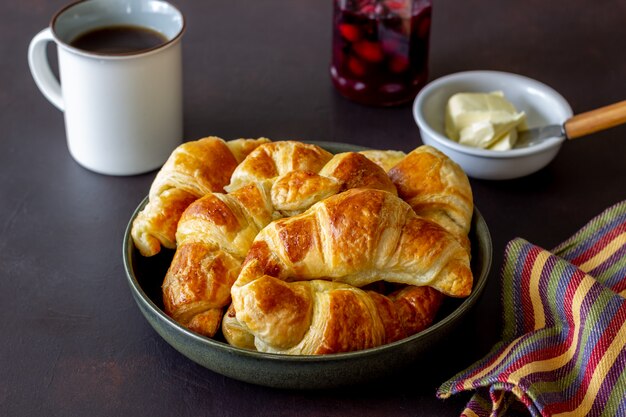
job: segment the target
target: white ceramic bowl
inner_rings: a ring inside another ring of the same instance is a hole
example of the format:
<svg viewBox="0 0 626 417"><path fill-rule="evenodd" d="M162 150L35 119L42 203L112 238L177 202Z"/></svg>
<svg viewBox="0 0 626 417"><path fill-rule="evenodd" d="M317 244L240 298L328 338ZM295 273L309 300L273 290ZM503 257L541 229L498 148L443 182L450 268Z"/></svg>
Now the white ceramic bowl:
<svg viewBox="0 0 626 417"><path fill-rule="evenodd" d="M413 114L420 131L423 143L439 149L460 165L470 177L479 179L502 180L521 177L536 172L552 161L557 154L565 138L551 138L540 144L524 148L505 151L497 151L475 148L463 145L447 138L444 132L444 123L445 107L449 98L454 94L460 92L489 92L498 90L503 91L506 98L514 104L518 111L524 111L527 116L527 123L529 128L553 124L561 124L573 115L571 107L565 99L553 89L538 81L516 74L494 71L469 71L452 74L435 80L424 87L416 97L413 107Z"/></svg>

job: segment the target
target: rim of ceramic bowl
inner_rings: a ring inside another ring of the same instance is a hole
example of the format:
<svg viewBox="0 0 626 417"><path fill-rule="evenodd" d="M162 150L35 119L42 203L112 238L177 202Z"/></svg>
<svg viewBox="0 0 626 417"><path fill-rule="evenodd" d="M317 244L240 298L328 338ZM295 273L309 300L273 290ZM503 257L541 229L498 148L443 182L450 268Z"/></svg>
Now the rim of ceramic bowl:
<svg viewBox="0 0 626 417"><path fill-rule="evenodd" d="M134 272L133 259L133 253L135 249L131 234L132 224L137 215L146 205L150 197L146 196L135 209L126 227L122 248L124 269L129 286L140 302L155 315L176 331L196 340L206 346L239 355L273 361L282 361L298 363L303 362L338 361L347 360L351 358L377 355L385 350L392 350L397 346L405 344L417 339L425 338L441 329L454 324L458 320L475 304L482 294L487 283L493 260L493 246L490 232L484 218L475 206L472 224L476 227L475 234L482 233L486 249L484 266L475 279L475 286L471 294L449 313L438 321L422 331L401 340L372 348L349 352L320 355L291 355L261 352L236 347L223 342L200 335L186 328L167 315L161 308L157 306L143 289ZM365 150L369 148L340 143L307 141L327 149L332 149L342 152L351 149Z"/></svg>
<svg viewBox="0 0 626 417"><path fill-rule="evenodd" d="M474 70L455 73L440 77L426 85L418 94L414 101L413 108L413 114L419 128L424 130L434 140L443 145L461 153L482 157L504 159L522 157L535 154L559 146L565 141L565 137L548 139L542 143L524 148L501 151L475 148L459 144L438 132L426 122L422 110L427 99L442 86L452 81L462 79L494 76L505 77L535 87L550 95L565 111L568 117L572 117L573 113L570 105L564 97L553 88L541 82L523 75L501 71L483 70Z"/></svg>

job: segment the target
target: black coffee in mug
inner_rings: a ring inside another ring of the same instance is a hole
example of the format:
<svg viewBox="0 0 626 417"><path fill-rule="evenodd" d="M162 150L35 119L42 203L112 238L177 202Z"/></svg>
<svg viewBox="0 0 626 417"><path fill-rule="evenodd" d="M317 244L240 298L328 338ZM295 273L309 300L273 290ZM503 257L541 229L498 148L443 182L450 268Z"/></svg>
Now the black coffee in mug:
<svg viewBox="0 0 626 417"><path fill-rule="evenodd" d="M76 48L91 52L103 54L126 54L139 52L157 47L168 41L161 33L145 27L125 25L119 25L117 26L110 26L93 29L80 35L70 42L70 45Z"/></svg>

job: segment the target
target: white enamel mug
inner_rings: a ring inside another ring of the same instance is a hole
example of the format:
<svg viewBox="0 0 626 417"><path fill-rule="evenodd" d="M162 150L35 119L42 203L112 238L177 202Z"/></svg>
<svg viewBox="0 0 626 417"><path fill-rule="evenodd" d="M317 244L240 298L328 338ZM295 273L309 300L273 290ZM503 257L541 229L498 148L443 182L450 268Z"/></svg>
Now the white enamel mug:
<svg viewBox="0 0 626 417"><path fill-rule="evenodd" d="M31 72L37 85L46 98L64 113L67 141L70 153L77 162L89 170L108 175L132 175L151 171L161 166L182 140L182 67L181 40L185 27L184 17L179 10L167 2L156 0L87 0L66 6L54 16L49 26L34 37L29 46L28 57ZM161 34L166 39L159 46L134 53L108 54L86 51L69 45L78 36L94 29L111 26L137 26L150 29ZM46 55L46 46L49 41L57 44L60 82L54 76Z"/></svg>

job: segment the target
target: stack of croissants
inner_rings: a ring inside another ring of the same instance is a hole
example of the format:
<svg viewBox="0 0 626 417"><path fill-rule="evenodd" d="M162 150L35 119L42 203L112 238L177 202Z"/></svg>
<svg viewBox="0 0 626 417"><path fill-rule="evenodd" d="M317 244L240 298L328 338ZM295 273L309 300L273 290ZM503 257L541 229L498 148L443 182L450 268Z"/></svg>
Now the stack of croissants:
<svg viewBox="0 0 626 417"><path fill-rule="evenodd" d="M267 138L227 140L211 137L185 143L174 150L151 184L148 202L132 223L131 236L141 256L155 256L163 247L176 250L162 285L164 311L183 326L204 336L215 337L220 332L230 345L266 352L297 355L325 354L366 349L397 341L420 331L431 325L445 297L467 297L472 291L469 232L473 211L473 198L468 178L459 166L442 153L429 146L421 146L410 152L373 150L332 154L316 145L295 141L271 141Z"/></svg>

